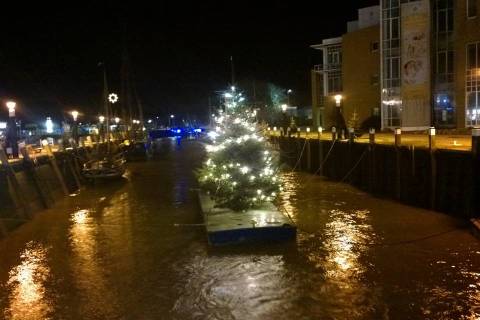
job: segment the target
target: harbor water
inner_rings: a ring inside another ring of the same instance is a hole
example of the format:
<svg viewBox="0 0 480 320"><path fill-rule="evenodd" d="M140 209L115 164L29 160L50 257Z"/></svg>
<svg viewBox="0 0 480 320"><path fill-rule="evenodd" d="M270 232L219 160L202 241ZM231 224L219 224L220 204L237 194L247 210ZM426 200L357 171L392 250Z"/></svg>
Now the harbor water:
<svg viewBox="0 0 480 320"><path fill-rule="evenodd" d="M328 181L316 176L285 171L282 175L285 185L279 204L298 225L297 242L215 249L208 247L197 197L194 171L202 162L203 148L198 142L165 139L158 142L156 150L158 155L147 161L130 163L124 179L109 184L103 183L89 186L57 203L55 207L42 212L0 241L0 319L337 319L480 319L480 242L470 234L467 223L443 214L410 207L370 196L348 185Z"/></svg>

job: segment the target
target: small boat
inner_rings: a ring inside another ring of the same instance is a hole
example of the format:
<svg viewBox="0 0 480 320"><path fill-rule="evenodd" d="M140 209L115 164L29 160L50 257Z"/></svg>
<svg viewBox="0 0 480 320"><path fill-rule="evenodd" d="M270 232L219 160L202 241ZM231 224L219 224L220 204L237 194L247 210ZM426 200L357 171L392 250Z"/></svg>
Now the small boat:
<svg viewBox="0 0 480 320"><path fill-rule="evenodd" d="M126 161L122 154L120 153L113 156L108 156L100 160L91 160L85 163L82 172L85 178L94 180L99 179L113 179L122 177L125 172L125 165Z"/></svg>

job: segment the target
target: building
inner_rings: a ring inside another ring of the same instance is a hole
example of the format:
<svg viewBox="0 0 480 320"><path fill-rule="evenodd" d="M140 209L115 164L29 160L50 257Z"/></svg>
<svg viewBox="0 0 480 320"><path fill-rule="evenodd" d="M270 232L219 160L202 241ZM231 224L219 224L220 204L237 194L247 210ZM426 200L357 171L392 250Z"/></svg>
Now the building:
<svg viewBox="0 0 480 320"><path fill-rule="evenodd" d="M349 22L347 28L347 33L341 37L322 40L321 44L310 46L322 52L322 64L316 65L312 71L312 107L314 124L327 128L334 126L339 127L361 127L363 123L372 117L380 115L380 47L379 40L380 36L379 17L380 10L379 5L358 10L358 20Z"/></svg>
<svg viewBox="0 0 480 320"><path fill-rule="evenodd" d="M382 128L402 128L406 130L422 130L431 126L439 128L462 128L480 125L480 0L380 0L380 6L360 9L358 22L349 22L347 33L339 38L328 39L312 48L322 50L323 63L312 70L312 100L315 123L327 127L337 124L340 112L348 125L361 123L380 110Z"/></svg>
<svg viewBox="0 0 480 320"><path fill-rule="evenodd" d="M439 128L461 128L478 125L480 113L480 106L478 97L480 72L478 61L478 45L480 41L480 23L477 17L480 4L480 0L381 0L381 18L382 116L382 126L386 128L401 127L408 130L423 129L432 125Z"/></svg>

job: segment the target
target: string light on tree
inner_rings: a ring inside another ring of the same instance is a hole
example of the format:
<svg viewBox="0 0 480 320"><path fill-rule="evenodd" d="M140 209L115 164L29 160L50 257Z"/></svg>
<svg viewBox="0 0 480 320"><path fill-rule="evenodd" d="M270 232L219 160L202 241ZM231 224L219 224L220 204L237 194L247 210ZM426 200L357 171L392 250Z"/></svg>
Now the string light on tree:
<svg viewBox="0 0 480 320"><path fill-rule="evenodd" d="M227 91L223 93L225 111L220 111L215 118L215 129L208 134L212 142L206 146L208 159L199 171L199 178L201 187L210 193L217 206L229 208L237 211L241 211L260 206L264 203L273 201L280 190L280 182L275 175L278 170L276 159L260 134L261 130L256 124L256 112L246 104L246 100L238 88L232 87Z"/></svg>

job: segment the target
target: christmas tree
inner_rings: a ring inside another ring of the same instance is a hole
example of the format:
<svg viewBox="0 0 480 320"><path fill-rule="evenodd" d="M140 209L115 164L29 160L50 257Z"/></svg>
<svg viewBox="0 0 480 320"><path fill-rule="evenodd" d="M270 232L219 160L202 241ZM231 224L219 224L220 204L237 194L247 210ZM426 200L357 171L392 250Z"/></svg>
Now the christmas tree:
<svg viewBox="0 0 480 320"><path fill-rule="evenodd" d="M273 202L281 189L277 173L278 167L276 159L262 135L262 131L256 121L256 112L246 105L244 96L233 88L224 94L224 110L215 117L216 129L208 134L212 143L206 146L207 154L207 160L199 171L199 179L201 188L208 192L218 207L223 207L238 211L242 211L252 208L256 208L267 202Z"/></svg>

